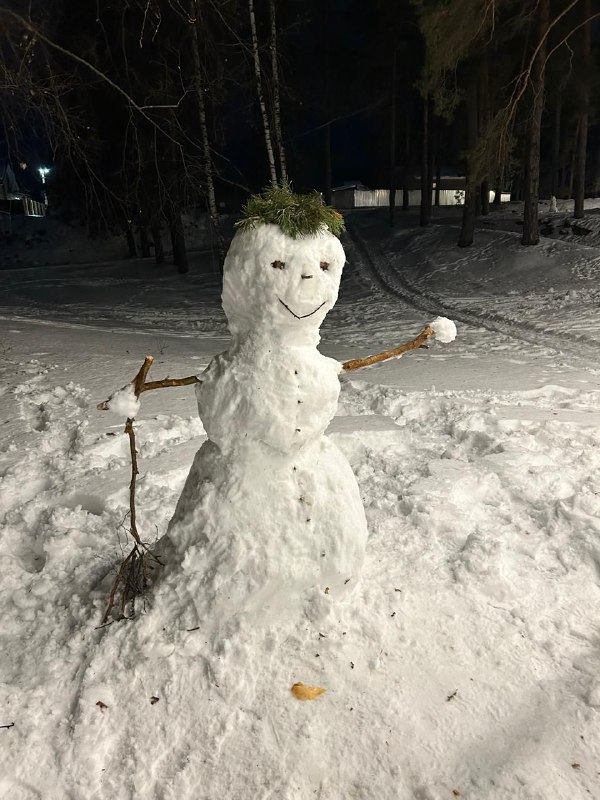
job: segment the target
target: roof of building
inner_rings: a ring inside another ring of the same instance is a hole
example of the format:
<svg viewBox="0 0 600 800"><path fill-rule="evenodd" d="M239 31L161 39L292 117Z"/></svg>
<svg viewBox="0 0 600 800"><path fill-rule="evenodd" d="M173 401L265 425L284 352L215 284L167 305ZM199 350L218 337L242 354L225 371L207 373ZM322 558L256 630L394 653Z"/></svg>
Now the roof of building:
<svg viewBox="0 0 600 800"><path fill-rule="evenodd" d="M5 183L6 181L8 191L15 193L19 193L21 191L14 172L10 164L6 161L0 161L0 182Z"/></svg>

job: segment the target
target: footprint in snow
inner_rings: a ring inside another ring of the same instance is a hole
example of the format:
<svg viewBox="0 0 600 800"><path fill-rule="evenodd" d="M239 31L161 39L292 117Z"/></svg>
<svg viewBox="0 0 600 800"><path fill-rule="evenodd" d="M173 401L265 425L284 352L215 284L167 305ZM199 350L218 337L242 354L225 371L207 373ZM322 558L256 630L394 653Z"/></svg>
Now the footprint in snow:
<svg viewBox="0 0 600 800"><path fill-rule="evenodd" d="M21 418L30 425L31 430L38 432L47 431L55 423L67 419L88 406L88 397L86 391L81 387L71 382L65 386L48 387L39 383L37 375L34 379L18 386L13 390L20 406Z"/></svg>

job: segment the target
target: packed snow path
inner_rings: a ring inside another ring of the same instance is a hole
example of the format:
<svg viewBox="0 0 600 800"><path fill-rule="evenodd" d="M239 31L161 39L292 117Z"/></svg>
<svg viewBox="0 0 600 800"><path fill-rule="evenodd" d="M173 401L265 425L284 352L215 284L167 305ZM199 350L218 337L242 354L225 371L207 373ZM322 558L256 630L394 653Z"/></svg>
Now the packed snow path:
<svg viewBox="0 0 600 800"><path fill-rule="evenodd" d="M562 292L556 298L552 280L552 261L564 262L565 267L572 266L573 248L566 244L549 240L538 248L523 248L517 234L478 229L472 250L457 248L455 244L459 229L449 226L433 226L427 229L396 232L397 240L383 238L380 225L373 225L374 216L356 212L351 215L347 231L350 247L346 244L349 259L360 268L367 280L411 306L428 314L443 314L471 326L481 327L534 344L541 343L577 358L597 360L600 356L600 328L596 319L591 326L586 324L565 329L563 318L552 320L558 303L561 310L570 301L579 304L588 297L587 292L581 297L580 281L588 288L588 274L600 275L600 247L582 248L574 265L574 274L566 291L567 303L560 303ZM508 284L507 291L516 294L529 282L524 274L539 262L546 274L535 269L538 293L536 306L544 312L542 318L527 319L527 313L515 315L515 301L507 303L505 299L475 292L465 297L456 296L456 284L462 285L461 267L465 266L469 279L478 261L484 261L504 250L509 258L517 252L522 273L497 275L496 284L504 279ZM447 270L455 273L456 281L440 281L436 273ZM592 300L597 299L594 285ZM451 294L446 293L451 285Z"/></svg>

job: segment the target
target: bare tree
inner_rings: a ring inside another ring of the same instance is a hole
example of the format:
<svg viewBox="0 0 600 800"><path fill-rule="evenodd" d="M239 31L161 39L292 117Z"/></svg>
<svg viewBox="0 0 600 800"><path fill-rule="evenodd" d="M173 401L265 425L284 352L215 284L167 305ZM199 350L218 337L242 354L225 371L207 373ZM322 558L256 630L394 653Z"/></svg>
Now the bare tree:
<svg viewBox="0 0 600 800"><path fill-rule="evenodd" d="M483 55L490 44L496 18L503 1L491 2L484 0L458 0L452 3L426 3L421 0L413 0L419 11L418 20L425 42L426 51L425 62L420 83L421 93L432 100L431 118L434 114L448 121L454 121L457 110L464 102L467 120L464 132L467 166L465 206L463 210L463 222L458 244L464 248L472 244L477 208L481 201L481 184L486 174L481 174L484 162L477 150L480 138L479 129L484 123L485 114L479 115L478 109L482 109L481 96L485 80L482 76ZM433 162L429 151L430 125L424 122L422 141L422 173L421 224L427 224L431 203ZM427 197L423 197L423 186L426 186ZM427 120L427 103L423 114Z"/></svg>
<svg viewBox="0 0 600 800"><path fill-rule="evenodd" d="M421 166L420 187L421 191L419 224L426 227L429 223L430 215L431 182L429 171L429 156L430 140L429 131L430 133L429 95L425 93L422 99L422 119L421 142Z"/></svg>
<svg viewBox="0 0 600 800"><path fill-rule="evenodd" d="M479 63L478 110L479 114L478 137L484 135L490 124L490 85L488 48L486 46L482 51ZM481 214L485 215L489 214L489 200L490 188L489 171L486 164L482 164L480 172L480 184Z"/></svg>
<svg viewBox="0 0 600 800"><path fill-rule="evenodd" d="M262 121L269 168L270 179L271 185L277 185L278 179L275 162L272 134L263 86L262 74L255 13L254 4L254 0L248 0L248 8L251 28L252 50L257 94Z"/></svg>
<svg viewBox="0 0 600 800"><path fill-rule="evenodd" d="M397 102L397 47L393 51L392 60L391 91L390 114L390 153L389 176L390 187L389 188L389 221L390 227L395 227L396 185L397 180L396 171L396 120L397 112L396 108Z"/></svg>
<svg viewBox="0 0 600 800"><path fill-rule="evenodd" d="M584 214L584 206L587 144L590 103L591 65L591 23L592 11L591 0L583 0L582 9L584 23L582 28L581 59L581 68L579 78L578 131L574 180L574 218L582 218Z"/></svg>
<svg viewBox="0 0 600 800"><path fill-rule="evenodd" d="M477 144L478 136L478 95L477 88L478 76L474 67L469 73L466 97L467 131L468 165L466 171L465 201L463 211L462 224L458 242L458 247L468 247L473 243L477 209L477 196L480 189L476 179L475 170L473 164L473 159Z"/></svg>
<svg viewBox="0 0 600 800"><path fill-rule="evenodd" d="M562 115L564 98L563 94L564 90L564 85L559 81L554 100L553 129L552 154L551 189L551 194L555 196L559 193L559 177L561 146L561 131Z"/></svg>
<svg viewBox="0 0 600 800"><path fill-rule="evenodd" d="M280 85L278 63L277 40L276 11L275 0L269 0L270 24L270 40L271 70L273 101L273 125L279 163L279 176L281 183L287 183L288 180L286 158L282 131L281 118Z"/></svg>
<svg viewBox="0 0 600 800"><path fill-rule="evenodd" d="M541 124L544 107L544 96L547 49L547 39L550 21L550 0L539 0L537 11L537 25L536 48L531 69L531 87L532 103L526 137L527 146L525 160L525 177L524 217L522 245L535 245L539 243L539 227L538 212L539 192Z"/></svg>
<svg viewBox="0 0 600 800"><path fill-rule="evenodd" d="M208 209L211 222L216 235L221 264L225 255L225 248L223 236L221 230L214 183L214 168L208 132L205 98L205 90L198 38L198 29L199 15L196 6L198 0L190 0L189 6L190 14L190 21L192 25L191 40L192 57L194 69L194 87L198 110L198 116L202 146L203 156L204 177Z"/></svg>

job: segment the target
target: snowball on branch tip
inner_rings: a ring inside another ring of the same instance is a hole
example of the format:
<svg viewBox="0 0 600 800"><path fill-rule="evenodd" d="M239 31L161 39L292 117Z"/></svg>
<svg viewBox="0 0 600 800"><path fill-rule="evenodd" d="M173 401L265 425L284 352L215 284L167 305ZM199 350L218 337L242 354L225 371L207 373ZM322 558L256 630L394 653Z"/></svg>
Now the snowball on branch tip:
<svg viewBox="0 0 600 800"><path fill-rule="evenodd" d="M141 404L139 398L136 396L134 383L130 383L118 390L105 401L97 405L100 410L108 410L122 417L134 419L139 412Z"/></svg>
<svg viewBox="0 0 600 800"><path fill-rule="evenodd" d="M439 316L429 323L429 327L433 330L433 337L442 343L449 343L455 340L457 335L457 331L456 324L448 318Z"/></svg>

